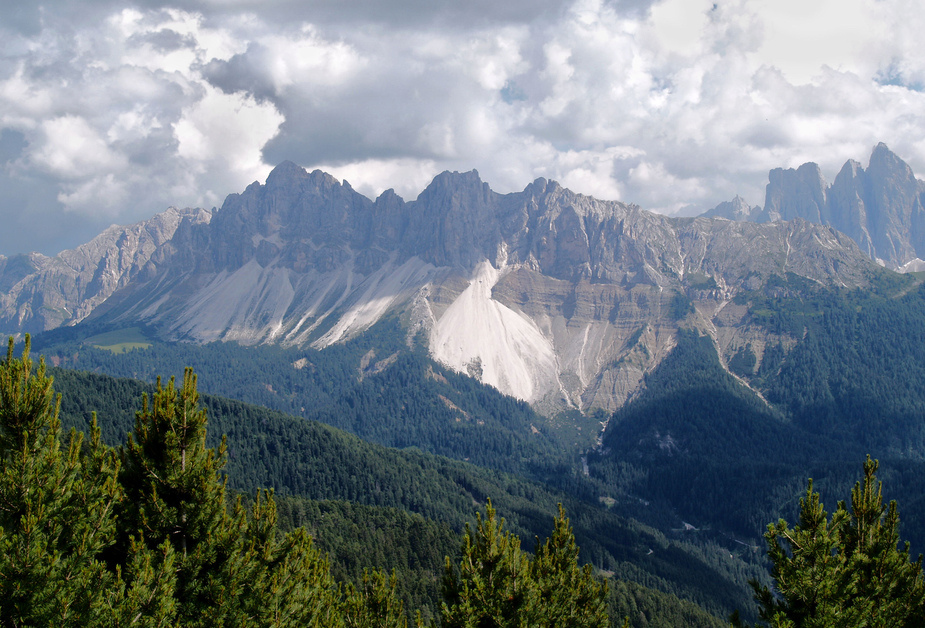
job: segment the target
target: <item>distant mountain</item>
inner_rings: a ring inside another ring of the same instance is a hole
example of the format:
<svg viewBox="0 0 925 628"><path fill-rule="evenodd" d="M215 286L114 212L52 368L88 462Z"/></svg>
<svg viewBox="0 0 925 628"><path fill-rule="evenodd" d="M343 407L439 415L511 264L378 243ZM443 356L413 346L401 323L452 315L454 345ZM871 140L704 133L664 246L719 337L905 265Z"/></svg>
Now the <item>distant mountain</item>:
<svg viewBox="0 0 925 628"><path fill-rule="evenodd" d="M767 331L720 328L711 321L743 289L753 290L790 272L815 284L856 287L866 285L876 268L847 236L803 220L765 224L699 218L670 218L617 202L601 202L539 178L519 193L497 194L473 172L440 174L415 201L405 202L390 189L373 202L320 170L310 173L287 161L272 171L264 185L253 183L243 193L230 195L218 211L173 210L130 228L112 228L80 249L34 262L34 272L21 260L10 261L3 281L11 286L0 307L0 330L9 333L51 328L85 319L125 326L141 323L156 328L161 338L200 342L223 341L326 347L362 333L385 316L400 318L410 343L423 342L436 360L552 414L565 408L616 410L641 385L643 376L668 354L681 327L701 328L730 356L746 342L761 347Z"/></svg>
<svg viewBox="0 0 925 628"><path fill-rule="evenodd" d="M831 185L826 182L817 164L808 162L797 169L775 169L770 171L764 208L742 209L747 206L738 196L734 201L721 204L702 215L762 223L799 218L818 224L830 225L849 236L873 259L890 268L906 271L922 269L925 265L921 260L925 255L925 182L916 179L910 167L881 142L873 150L866 170L856 161L848 160Z"/></svg>
<svg viewBox="0 0 925 628"><path fill-rule="evenodd" d="M51 257L35 253L7 258L0 255L0 328L6 333L39 332L82 321L118 289L127 285L144 271L149 274L155 272L159 263L171 255L170 242L180 223L200 224L209 222L210 214L203 210L170 208L150 220L126 227L112 226L86 244Z"/></svg>
<svg viewBox="0 0 925 628"><path fill-rule="evenodd" d="M762 208L759 206L749 206L745 200L740 196L736 195L733 200L721 203L712 209L702 214L702 217L713 218L724 218L729 220L746 221L755 221Z"/></svg>

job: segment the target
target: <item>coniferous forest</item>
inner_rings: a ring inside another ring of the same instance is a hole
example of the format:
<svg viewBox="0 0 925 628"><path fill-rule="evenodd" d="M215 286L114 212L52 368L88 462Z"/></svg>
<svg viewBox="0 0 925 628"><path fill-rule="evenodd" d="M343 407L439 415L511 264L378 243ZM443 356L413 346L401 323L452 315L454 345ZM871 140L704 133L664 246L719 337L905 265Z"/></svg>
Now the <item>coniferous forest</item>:
<svg viewBox="0 0 925 628"><path fill-rule="evenodd" d="M576 606L591 625L692 626L749 625L862 625L874 615L882 625L922 625L921 563L916 559L925 544L925 460L921 453L925 368L916 352L925 320L924 294L913 278L892 279L863 292L827 289L785 276L774 289L740 295L753 325L802 338L795 346L765 346L760 358L746 345L724 365L710 338L682 329L672 352L646 379L644 390L614 414L547 416L432 361L420 347L409 346L396 320L385 321L360 338L318 352L276 347L163 343L143 328L132 332L145 341L129 351L99 348L106 331L91 324L50 332L33 339L32 353L46 355L49 367L11 348L3 365L3 560L23 560L3 567L3 616L8 625L84 624L87 616L112 626L132 618L155 625L259 625L291 620L310 625L478 625L483 611L498 625L581 625L554 613ZM897 338L887 344L873 342L886 328ZM874 602L886 595L899 601L884 610Z"/></svg>
<svg viewBox="0 0 925 628"><path fill-rule="evenodd" d="M195 373L187 368L181 384L158 382L152 397L144 396L131 434L117 450L104 445L94 416L87 437L74 430L61 439L60 397L56 397L43 360L34 368L28 336L20 358L15 357L12 337L0 371L0 611L4 624L14 626L407 626L409 620L397 592L398 574L366 569L356 583L335 580L326 556L316 548L304 525L280 532L273 494L259 488L246 505L242 495L232 498L221 472L228 454L224 436L217 448L206 446L206 410L200 406ZM443 626L608 626L606 585L593 576L591 566L578 567L578 548L561 505L548 538L530 558L521 548L518 537L505 529L489 499L485 517L463 533L458 565L446 556L439 619ZM425 624L420 610L414 622Z"/></svg>

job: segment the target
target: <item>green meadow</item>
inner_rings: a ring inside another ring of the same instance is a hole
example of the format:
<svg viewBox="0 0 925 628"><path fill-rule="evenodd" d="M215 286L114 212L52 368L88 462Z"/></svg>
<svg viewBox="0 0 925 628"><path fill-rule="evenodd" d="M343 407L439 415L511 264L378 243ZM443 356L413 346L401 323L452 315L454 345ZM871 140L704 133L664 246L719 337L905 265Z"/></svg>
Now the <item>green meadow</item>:
<svg viewBox="0 0 925 628"><path fill-rule="evenodd" d="M120 354L135 349L145 349L150 348L151 344L138 327L131 327L95 335L84 340L84 344L90 345L100 349L109 351L116 354Z"/></svg>

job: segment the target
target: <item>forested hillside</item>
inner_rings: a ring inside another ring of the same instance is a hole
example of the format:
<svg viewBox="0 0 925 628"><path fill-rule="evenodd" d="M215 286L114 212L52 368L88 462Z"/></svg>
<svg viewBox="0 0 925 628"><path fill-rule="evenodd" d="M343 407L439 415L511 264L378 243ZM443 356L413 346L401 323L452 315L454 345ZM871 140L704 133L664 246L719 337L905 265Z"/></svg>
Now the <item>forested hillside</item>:
<svg viewBox="0 0 925 628"><path fill-rule="evenodd" d="M476 508L490 498L529 551L535 537L545 537L558 502L564 504L574 527L581 557L603 571L672 594L673 604L665 608L681 608L674 595L693 601L720 617L737 608L751 608L746 581L761 574L760 568L731 559L721 546L677 539L604 508L575 475L572 492L566 493L523 478L432 455L413 449L401 451L371 444L323 424L292 417L235 401L203 395L202 400L209 417L209 443L217 446L221 433L226 436L229 488L248 492L257 486L275 489L284 526L306 523L313 509L339 507L315 505L315 500L339 500L377 509L396 509L417 514L459 533L465 521L471 521ZM140 396L149 387L143 383L53 368L57 388L63 393L62 415L65 425L86 425L90 407L107 408L98 412L101 430L117 439L131 429ZM352 550L319 539L319 546L335 553L346 551L345 562L357 564L370 551L354 543ZM357 518L372 516L395 518L395 510L354 510L357 506L343 506ZM421 582L408 584L409 600L422 599ZM432 606L440 583L430 580L428 603ZM391 540L403 547L408 541L401 532ZM402 559L378 567L402 569ZM426 557L416 556L411 563L427 566Z"/></svg>
<svg viewBox="0 0 925 628"><path fill-rule="evenodd" d="M112 334L99 334L93 326L62 329L38 336L35 349L48 355L50 362L60 366L153 382L159 374L180 372L189 365L201 375L203 392L245 401L292 415L317 420L353 433L368 441L399 448L412 446L434 453L505 471L528 473L536 463L557 472L561 463L575 463L580 444L593 442L597 423L590 419L554 422L534 412L530 406L433 362L420 347L409 349L396 320L388 320L356 340L320 351L272 346L245 347L234 343L189 344L148 341L140 330L115 335L116 346Z"/></svg>
<svg viewBox="0 0 925 628"><path fill-rule="evenodd" d="M99 409L104 440L117 445L131 428L141 390L159 373L179 372L187 363L202 369L203 388L300 415L300 419L230 400L204 396L213 436L227 433L229 487L247 492L258 486L274 487L284 513L316 513L291 525L324 515L344 521L385 517L403 530L405 512L458 534L477 506L491 499L529 549L535 535L543 536L558 501L567 507L584 560L628 583L617 588L622 605L645 607L631 587L641 585L695 602L719 618L739 608L747 619L754 610L745 581L766 574L761 536L768 522L794 517L808 476L827 501L845 494L856 478L858 461L867 453L879 458L888 498L903 497L903 533L917 553L925 546L925 365L920 358L925 326L925 297L917 277L879 274L869 290L831 289L788 274L736 299L752 336L772 339L759 348L746 344L724 364L713 340L694 329L682 329L669 356L644 378L645 388L614 415L542 417L525 405L442 367L406 344L396 320L380 324L369 335L319 351L216 343L204 346L156 343L139 330L108 335L104 328L80 327L48 333L36 343L63 369L56 371L66 421L85 427L91 408ZM404 598L432 613L436 603L432 555L418 564L399 543L386 568L411 569L400 588ZM341 576L359 578L346 538L325 547L345 561ZM147 384L73 372L73 368L142 378ZM598 447L592 447L598 419L607 422ZM350 430L375 445L321 424ZM679 313L681 324L694 313L689 308Z"/></svg>
<svg viewBox="0 0 925 628"><path fill-rule="evenodd" d="M90 421L88 447L81 447L81 435L73 431L63 442L58 411L44 364L34 371L26 348L21 359L14 358L12 338L7 358L0 364L0 499L5 506L0 517L0 614L14 625L122 625L131 617L145 625L276 626L406 626L403 601L421 601L415 622L421 625L437 622L427 587L435 553L453 541L446 528L397 511L293 499L284 507L286 535L276 532L277 510L272 495L259 490L250 505L240 499L231 507L221 475L228 453L226 438L213 449L206 438L207 411L199 405L195 374L187 368L181 385L159 383L152 395L144 395L128 440L115 451L102 443L95 417ZM444 626L468 626L491 618L500 625L607 626L607 589L589 565L579 569L573 531L560 504L551 532L530 557L487 499L485 515L464 530L459 566L446 556L438 622ZM344 561L339 571L355 583L337 584L327 561L297 523L309 524L317 535L329 534L334 556ZM378 571L357 575L350 559L368 564L371 558L405 563L389 577ZM674 612L712 624L708 616L664 595L667 619ZM383 543L376 553L365 548L369 540ZM408 578L399 589L399 573Z"/></svg>
<svg viewBox="0 0 925 628"><path fill-rule="evenodd" d="M925 363L920 359L925 342L925 295L916 278L893 276L866 291L831 290L791 277L779 281L776 295L761 290L741 296L738 303L747 305L750 323L775 333L801 338L789 350L777 344L764 347L760 362L750 349L724 367L710 338L693 331L681 333L673 353L646 378L646 390L612 416L598 450L587 456L591 477L606 490L622 491L668 507L672 513L708 534L730 534L753 546L766 523L782 515L792 518L806 477L813 477L824 498L834 501L854 482L858 460L869 454L878 458L889 490L904 496L904 530L916 552L925 549L925 484L921 479L925 470Z"/></svg>

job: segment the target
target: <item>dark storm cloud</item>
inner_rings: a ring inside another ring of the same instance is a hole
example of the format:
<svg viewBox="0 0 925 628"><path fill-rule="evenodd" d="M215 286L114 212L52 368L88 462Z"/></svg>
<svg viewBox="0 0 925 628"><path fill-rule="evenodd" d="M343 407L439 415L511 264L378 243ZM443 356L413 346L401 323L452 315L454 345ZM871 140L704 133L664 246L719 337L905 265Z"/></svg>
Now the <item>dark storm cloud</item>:
<svg viewBox="0 0 925 628"><path fill-rule="evenodd" d="M283 25L299 22L347 26L364 23L374 23L403 28L425 25L441 26L453 29L531 23L539 19L558 19L571 3L566 0L510 0L504 3L493 0L324 0L241 0L229 2L202 0L178 0L171 2L160 0L138 0L131 2L116 0L54 0L36 3L13 0L0 0L0 7L7 27L28 34L36 34L41 28L43 16L54 15L81 23L117 12L127 7L152 10L172 8L201 13L208 18L220 18L248 12L258 15L267 22ZM641 17L647 12L654 0L610 0L606 3L629 17Z"/></svg>
<svg viewBox="0 0 925 628"><path fill-rule="evenodd" d="M271 78L265 70L267 64L272 61L270 51L264 46L258 43L250 43L245 53L234 55L231 59L222 61L214 59L210 61L202 67L203 78L226 93L234 93L240 91L249 92L259 99L264 100L268 99L275 100L274 86Z"/></svg>
<svg viewBox="0 0 925 628"><path fill-rule="evenodd" d="M538 20L554 20L560 18L563 12L571 3L564 0L511 0L505 3L494 0L471 0L463 3L458 0L358 0L350 2L335 0L323 0L311 3L285 2L274 9L274 16L280 19L295 16L310 22L341 24L371 21L403 28L413 25L433 25L457 29L523 23L532 23ZM611 0L608 4L621 13L633 17L644 15L653 0Z"/></svg>
<svg viewBox="0 0 925 628"><path fill-rule="evenodd" d="M530 22L544 15L556 15L567 3L562 0L510 0L506 2L491 0L471 0L465 3L454 0L319 0L307 2L303 0L242 0L234 2L213 2L206 0L178 0L171 2L156 0L138 0L129 3L116 0L95 0L76 2L69 0L55 0L38 3L24 2L20 0L1 0L0 5L6 24L26 33L35 34L40 29L43 16L54 15L71 19L86 19L93 16L107 15L127 7L154 10L173 8L201 13L206 16L219 17L249 12L259 14L266 22L286 24L299 21L321 24L351 24L371 22L404 27L412 25L429 24L451 25L455 28L467 26ZM628 8L647 3L619 2Z"/></svg>
<svg viewBox="0 0 925 628"><path fill-rule="evenodd" d="M310 70L295 84L279 87L267 69L277 61L279 52L253 43L247 51L225 62L213 61L204 67L203 74L213 84L227 93L247 91L259 99L272 102L285 118L278 135L264 147L264 156L269 163L277 163L287 159L309 164L324 162L334 164L372 158L408 157L433 160L443 156L439 144L427 141L426 133L428 126L434 127L460 116L468 105L475 106L494 90L500 99L501 90L482 87L476 81L435 66L426 67L405 50L396 49L391 57L367 59L356 75L333 88L323 79L316 81ZM415 65L421 67L420 71L408 70Z"/></svg>

